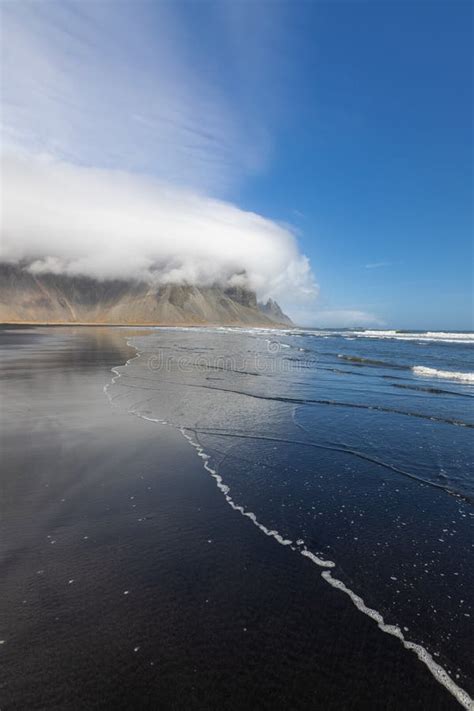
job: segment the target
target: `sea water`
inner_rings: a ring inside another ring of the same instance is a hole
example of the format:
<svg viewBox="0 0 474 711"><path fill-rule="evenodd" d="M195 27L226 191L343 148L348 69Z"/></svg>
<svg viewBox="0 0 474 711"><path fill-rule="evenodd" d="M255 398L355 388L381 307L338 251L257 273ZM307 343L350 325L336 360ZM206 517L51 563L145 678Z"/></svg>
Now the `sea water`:
<svg viewBox="0 0 474 711"><path fill-rule="evenodd" d="M336 594L344 594L385 633L396 636L464 706L470 709L473 690L472 637L474 573L473 558L474 477L473 464L474 333L425 332L240 329L160 328L130 340L138 355L117 370L106 390L112 404L148 420L179 429L201 459L229 506L229 515L244 515L257 533L269 536L312 563Z"/></svg>

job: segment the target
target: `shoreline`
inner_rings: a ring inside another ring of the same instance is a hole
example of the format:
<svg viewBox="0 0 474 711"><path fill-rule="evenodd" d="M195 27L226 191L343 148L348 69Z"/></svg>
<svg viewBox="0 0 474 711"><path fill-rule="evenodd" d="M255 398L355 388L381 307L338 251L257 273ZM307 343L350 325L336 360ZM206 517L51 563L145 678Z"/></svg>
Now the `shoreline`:
<svg viewBox="0 0 474 711"><path fill-rule="evenodd" d="M126 345L127 333L105 329L98 341L72 329L68 340L57 330L43 340L18 333L14 347L22 358L10 359L2 387L8 407L4 439L6 492L2 530L7 555L2 566L5 591L0 622L4 676L2 708L61 709L103 708L224 709L393 708L439 710L460 708L454 698L436 682L424 665L355 609L349 598L335 594L312 565L305 565L291 550L256 532L238 512L233 515L196 453L174 429L147 422L110 406L102 390L113 378L112 368L125 363L136 349ZM22 338L28 338L28 353L23 349Z"/></svg>
<svg viewBox="0 0 474 711"><path fill-rule="evenodd" d="M435 680L449 692L461 706L468 710L473 708L473 700L467 691L456 683L442 665L438 664L430 652L417 642L407 639L402 630L401 625L387 622L379 611L368 606L357 592L349 588L338 578L333 576L329 569L336 568L336 563L331 560L326 560L306 548L302 541L294 541L286 539L276 530L271 530L257 519L254 513L248 510L234 500L231 490L222 477L210 462L211 458L206 452L204 447L190 435L185 427L180 427L133 411L133 415L150 422L178 430L195 450L202 461L203 467L215 482L217 488L231 508L250 520L254 525L268 537L275 539L281 546L287 546L293 551L300 554L310 561L319 568L324 569L320 576L333 588L342 592L351 600L357 610L373 620L381 631L398 639L405 649L414 653L427 668ZM118 368L112 368L114 375L109 385L105 386L104 390L113 406L113 402L108 393L108 389L114 385L121 377L122 373L118 372ZM126 361L122 368L126 368L132 361L139 358L144 354L126 338L127 345L135 350L135 355ZM425 486L430 483L424 481Z"/></svg>
<svg viewBox="0 0 474 711"><path fill-rule="evenodd" d="M13 322L0 322L0 328L11 327L31 326L42 327L63 327L70 328L77 327L132 328L194 328L234 328L249 328L273 330L281 330L297 328L299 326L284 324L274 324L262 323L248 324L243 322L223 323L195 322L151 323L116 323L88 322L42 322L17 321Z"/></svg>

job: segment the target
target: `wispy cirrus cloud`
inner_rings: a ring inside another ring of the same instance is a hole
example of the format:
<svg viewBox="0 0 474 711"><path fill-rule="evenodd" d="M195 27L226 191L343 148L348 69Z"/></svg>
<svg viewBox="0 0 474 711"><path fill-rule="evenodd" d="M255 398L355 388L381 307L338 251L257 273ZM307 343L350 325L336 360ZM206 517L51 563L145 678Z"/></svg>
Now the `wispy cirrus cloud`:
<svg viewBox="0 0 474 711"><path fill-rule="evenodd" d="M377 269L392 266L393 263L389 261L379 261L381 262L377 262L369 263L365 264L365 268L368 269Z"/></svg>
<svg viewBox="0 0 474 711"><path fill-rule="evenodd" d="M269 21L276 13L268 13L267 23L256 13L249 14L245 23L240 9L228 7L228 3L202 6L201 11L208 14L213 33L209 40L220 45L225 69L211 66L197 39L192 13L184 13L181 5L171 3L81 2L73 0L40 2L22 1L2 4L2 116L4 145L18 145L33 152L45 152L76 163L148 173L170 182L192 186L221 195L236 181L263 168L267 163L271 147L271 132L259 109L262 105L257 78L272 62L265 54L271 51L271 38L267 34L277 32L278 23ZM232 94L226 88L227 73L237 74L238 81L231 84L246 88ZM259 48L258 66L243 59ZM247 38L247 55L241 46Z"/></svg>

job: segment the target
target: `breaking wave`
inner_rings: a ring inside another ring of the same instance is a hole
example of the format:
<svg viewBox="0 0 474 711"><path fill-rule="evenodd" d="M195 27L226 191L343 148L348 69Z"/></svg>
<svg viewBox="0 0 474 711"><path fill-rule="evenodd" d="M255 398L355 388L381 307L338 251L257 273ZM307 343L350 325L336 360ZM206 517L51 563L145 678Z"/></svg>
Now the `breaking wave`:
<svg viewBox="0 0 474 711"><path fill-rule="evenodd" d="M474 333L470 332L453 332L421 331L417 332L392 330L364 330L360 331L354 331L350 332L350 336L369 338L392 339L414 341L426 341L437 342L474 344Z"/></svg>
<svg viewBox="0 0 474 711"><path fill-rule="evenodd" d="M474 383L474 373L470 372L452 371L440 370L423 366L413 366L412 369L415 375L427 377L461 381L463 382Z"/></svg>

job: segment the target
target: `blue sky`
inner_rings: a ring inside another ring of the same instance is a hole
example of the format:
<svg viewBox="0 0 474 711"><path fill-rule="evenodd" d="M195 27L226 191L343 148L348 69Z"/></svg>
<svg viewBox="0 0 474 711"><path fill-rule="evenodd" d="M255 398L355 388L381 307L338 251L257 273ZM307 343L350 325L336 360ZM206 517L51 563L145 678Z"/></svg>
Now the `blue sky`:
<svg viewBox="0 0 474 711"><path fill-rule="evenodd" d="M110 171L103 177L113 184L116 172L160 181L178 203L179 190L194 191L208 201L193 224L216 224L208 200L217 198L227 210L218 225L237 219L239 240L249 223L248 211L269 219L271 224L251 221L249 239L260 245L270 230L276 241L275 279L258 266L267 260L257 248L248 266L262 290L276 295L297 321L317 325L374 325L403 328L474 329L472 297L472 4L461 0L291 2L66 3L12 3L2 8L5 51L2 99L4 146L18 153L52 157L78 169ZM224 230L218 263L239 257ZM308 256L318 289L312 288L302 255ZM291 234L297 235L298 249L290 245ZM283 276L281 261L290 264Z"/></svg>
<svg viewBox="0 0 474 711"><path fill-rule="evenodd" d="M301 231L301 243L314 264L321 287L320 303L332 308L355 308L378 314L387 324L401 327L472 328L472 5L460 2L424 2L344 2L307 4L286 27L299 47L298 71L293 76L291 111L278 135L278 146L270 176L247 183L242 196L246 204L295 221ZM298 211L296 218L289 213L292 208Z"/></svg>

